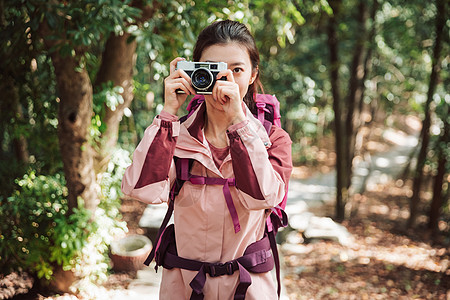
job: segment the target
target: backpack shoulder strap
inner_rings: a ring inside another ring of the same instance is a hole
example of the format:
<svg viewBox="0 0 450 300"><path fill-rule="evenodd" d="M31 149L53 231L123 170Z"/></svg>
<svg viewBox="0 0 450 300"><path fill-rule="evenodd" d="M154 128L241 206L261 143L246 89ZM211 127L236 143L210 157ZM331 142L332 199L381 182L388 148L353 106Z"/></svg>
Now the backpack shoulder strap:
<svg viewBox="0 0 450 300"><path fill-rule="evenodd" d="M265 126L264 121L265 120L269 121L272 124L281 127L281 123L280 118L281 120L280 109L280 104L278 100L275 95L263 94L255 94L254 100L256 104L257 110L257 115L255 115Z"/></svg>
<svg viewBox="0 0 450 300"><path fill-rule="evenodd" d="M280 227L286 227L288 224L287 218L287 214L285 213L284 209L276 207L272 209L272 211L266 221L266 225L265 230L270 242L270 248L271 248L274 260L276 274L277 284L277 291L278 297L280 297L281 289L281 269L276 239L276 235ZM280 212L281 216L276 212Z"/></svg>
<svg viewBox="0 0 450 300"><path fill-rule="evenodd" d="M181 117L180 118L180 122L182 123L193 114L193 113L205 100L203 95L195 95L189 102L186 109L188 112L187 114Z"/></svg>
<svg viewBox="0 0 450 300"><path fill-rule="evenodd" d="M165 216L161 225L158 231L156 239L156 245L152 249L150 253L144 263L147 267L155 257L155 254L158 249L161 242L161 238L163 234L167 227L169 221L173 213L175 197L178 195L184 183L188 178L189 171L193 164L193 160L191 159L174 157L174 161L176 169L176 179L172 186L169 196L168 207ZM158 265L156 265L155 269L157 272Z"/></svg>

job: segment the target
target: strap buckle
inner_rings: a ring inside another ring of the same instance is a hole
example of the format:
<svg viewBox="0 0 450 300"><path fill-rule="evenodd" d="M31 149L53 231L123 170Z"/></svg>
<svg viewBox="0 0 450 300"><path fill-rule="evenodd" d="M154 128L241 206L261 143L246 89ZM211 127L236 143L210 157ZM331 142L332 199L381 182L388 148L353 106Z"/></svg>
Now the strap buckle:
<svg viewBox="0 0 450 300"><path fill-rule="evenodd" d="M226 275L231 275L233 274L235 270L233 265L236 264L232 261L228 261L230 262L222 263L210 264L206 266L206 270L208 274L212 277L216 277Z"/></svg>

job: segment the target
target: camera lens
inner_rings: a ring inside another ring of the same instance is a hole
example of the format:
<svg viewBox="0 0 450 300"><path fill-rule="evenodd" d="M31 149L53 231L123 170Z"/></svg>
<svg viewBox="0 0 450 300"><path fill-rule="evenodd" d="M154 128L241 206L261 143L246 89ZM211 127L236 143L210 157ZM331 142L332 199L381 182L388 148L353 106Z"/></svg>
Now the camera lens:
<svg viewBox="0 0 450 300"><path fill-rule="evenodd" d="M191 76L192 81L192 85L199 90L205 90L210 87L213 81L213 78L212 73L208 70L203 68L199 68L194 71Z"/></svg>

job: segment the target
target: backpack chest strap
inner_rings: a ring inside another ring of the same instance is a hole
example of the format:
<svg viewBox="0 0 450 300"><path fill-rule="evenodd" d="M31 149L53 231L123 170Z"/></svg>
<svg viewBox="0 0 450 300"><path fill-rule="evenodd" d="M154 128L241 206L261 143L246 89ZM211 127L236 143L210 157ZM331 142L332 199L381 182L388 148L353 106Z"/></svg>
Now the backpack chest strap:
<svg viewBox="0 0 450 300"><path fill-rule="evenodd" d="M235 178L218 178L206 177L195 175L189 174L188 179L192 184L197 185L223 185L223 192L228 209L231 216L234 228L235 233L237 233L241 230L238 216L230 191L229 186L236 186Z"/></svg>
<svg viewBox="0 0 450 300"><path fill-rule="evenodd" d="M234 228L235 233L237 233L241 230L237 212L230 191L229 186L236 186L235 178L219 178L207 177L196 175L192 175L190 172L189 159L185 158L182 158L177 160L177 177L182 181L188 181L195 185L223 185L223 192L228 209L231 216Z"/></svg>

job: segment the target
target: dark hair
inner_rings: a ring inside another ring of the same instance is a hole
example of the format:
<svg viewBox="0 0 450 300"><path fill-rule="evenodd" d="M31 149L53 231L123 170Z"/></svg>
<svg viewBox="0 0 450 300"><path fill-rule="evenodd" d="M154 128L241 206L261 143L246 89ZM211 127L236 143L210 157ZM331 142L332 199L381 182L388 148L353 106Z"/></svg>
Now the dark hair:
<svg viewBox="0 0 450 300"><path fill-rule="evenodd" d="M228 20L215 22L203 29L199 35L194 49L193 56L194 61L199 61L203 52L207 47L218 44L225 44L231 42L236 42L247 48L252 66L252 71L256 71L257 73L255 81L250 85L246 94L243 99L246 104L253 113L257 109L254 100L254 96L257 92L258 88L263 89L262 85L259 78L259 71L258 66L260 61L259 56L259 52L256 46L254 38L246 26L240 22Z"/></svg>

